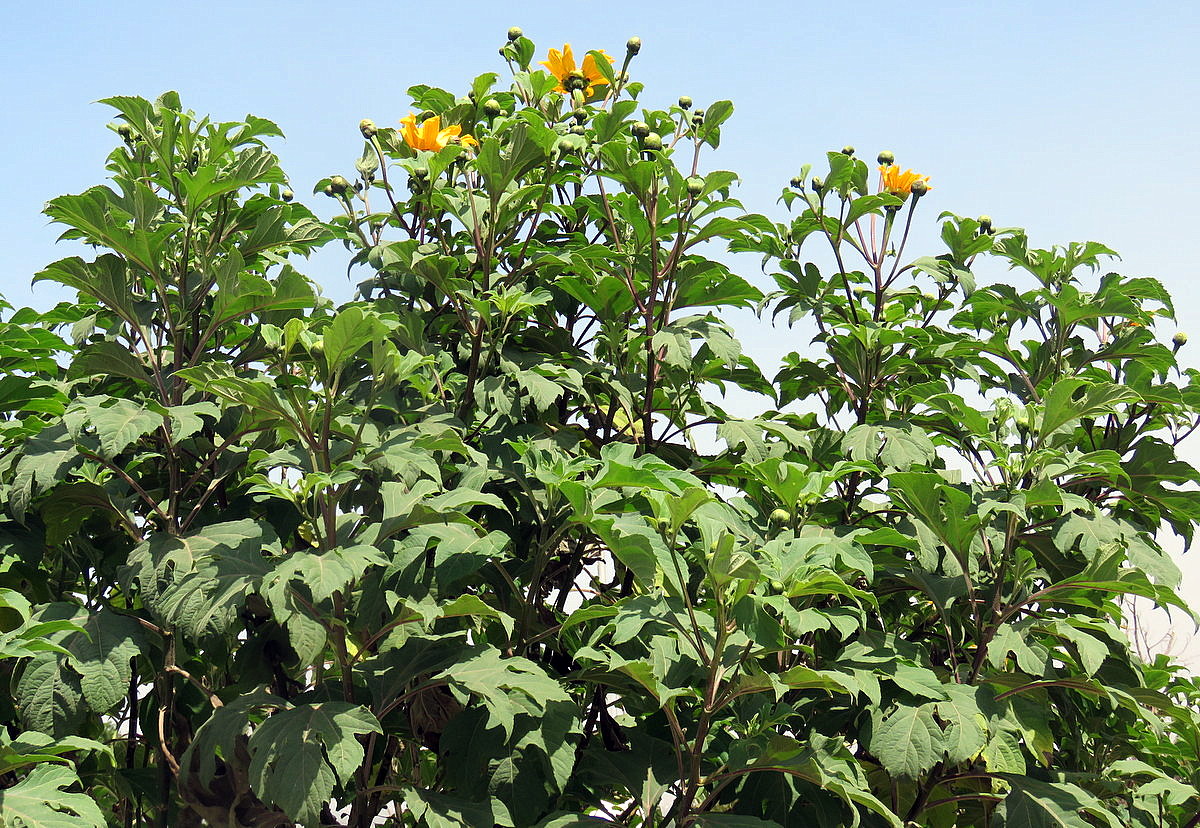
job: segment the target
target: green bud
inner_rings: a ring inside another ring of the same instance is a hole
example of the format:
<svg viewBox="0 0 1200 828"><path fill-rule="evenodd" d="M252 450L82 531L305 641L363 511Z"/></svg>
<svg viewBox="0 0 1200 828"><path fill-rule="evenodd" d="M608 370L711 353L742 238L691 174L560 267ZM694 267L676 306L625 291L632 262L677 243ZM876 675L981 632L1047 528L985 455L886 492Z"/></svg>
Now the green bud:
<svg viewBox="0 0 1200 828"><path fill-rule="evenodd" d="M820 177L814 176L811 180L811 185L814 191L820 192L823 189L824 183Z"/></svg>
<svg viewBox="0 0 1200 828"><path fill-rule="evenodd" d="M888 151L884 151L879 153L877 160L880 165L887 166L893 164L895 160L895 157L893 153Z"/></svg>
<svg viewBox="0 0 1200 828"><path fill-rule="evenodd" d="M992 230L993 224L991 217L987 215L980 215L977 220L979 224L980 233L988 233Z"/></svg>
<svg viewBox="0 0 1200 828"><path fill-rule="evenodd" d="M330 197L334 197L334 192L333 188L331 184L327 184L322 190L323 194Z"/></svg>
<svg viewBox="0 0 1200 828"><path fill-rule="evenodd" d="M507 35L509 41L514 42L523 36L523 32L521 28L514 26L508 30Z"/></svg>
<svg viewBox="0 0 1200 828"><path fill-rule="evenodd" d="M134 134L133 130L130 124L126 123L122 123L117 126L116 130L123 140L130 141Z"/></svg>
<svg viewBox="0 0 1200 828"><path fill-rule="evenodd" d="M423 122L437 114L432 111L433 110L426 109L417 115L416 121L418 124Z"/></svg>
<svg viewBox="0 0 1200 828"><path fill-rule="evenodd" d="M691 97L687 96L681 96L678 100L678 105L681 109L685 110L689 110L693 105L693 101Z"/></svg>
<svg viewBox="0 0 1200 828"><path fill-rule="evenodd" d="M919 198L928 192L928 185L923 181L917 180L919 181L914 181L911 187L911 193L914 199Z"/></svg>
<svg viewBox="0 0 1200 828"><path fill-rule="evenodd" d="M665 534L671 530L671 520L666 517L661 517L656 522L657 528L661 533Z"/></svg>
<svg viewBox="0 0 1200 828"><path fill-rule="evenodd" d="M427 179L429 175L428 169L424 167L418 167L414 169L412 174L415 179L422 180Z"/></svg>
<svg viewBox="0 0 1200 828"><path fill-rule="evenodd" d="M639 53L642 46L642 42L640 37L630 37L626 44L627 52L631 55L636 55Z"/></svg>
<svg viewBox="0 0 1200 828"><path fill-rule="evenodd" d="M803 190L805 182L803 177L799 176L794 176L790 179L789 183L792 188L799 190Z"/></svg>
<svg viewBox="0 0 1200 828"><path fill-rule="evenodd" d="M703 178L698 176L688 177L686 183L687 191L693 198L698 197L703 194L705 183Z"/></svg>
<svg viewBox="0 0 1200 828"><path fill-rule="evenodd" d="M1028 430L1031 426L1031 420L1028 413L1024 408L1015 413L1014 417L1014 421L1018 428L1022 430Z"/></svg>
<svg viewBox="0 0 1200 828"><path fill-rule="evenodd" d="M575 120L579 123L585 123L588 119L590 114L587 109L581 107L575 109L572 113Z"/></svg>
<svg viewBox="0 0 1200 828"><path fill-rule="evenodd" d="M769 519L772 523L779 524L790 522L792 516L790 512L782 508L778 508L771 512Z"/></svg>
<svg viewBox="0 0 1200 828"><path fill-rule="evenodd" d="M576 124L571 127L570 130L571 133L577 135L582 135L586 134L586 128L580 124Z"/></svg>
<svg viewBox="0 0 1200 828"><path fill-rule="evenodd" d="M650 134L650 126L644 122L639 121L632 124L631 131L634 136L640 138L644 138Z"/></svg>
<svg viewBox="0 0 1200 828"><path fill-rule="evenodd" d="M564 137L558 139L556 143L556 150L561 154L567 154L572 153L575 149L574 143Z"/></svg>
<svg viewBox="0 0 1200 828"><path fill-rule="evenodd" d="M781 593L785 590L785 585L780 581L775 579L771 579L769 583L770 587L772 591Z"/></svg>
<svg viewBox="0 0 1200 828"><path fill-rule="evenodd" d="M483 111L489 118L493 118L499 115L502 110L500 103L495 98L488 98L483 105Z"/></svg>
<svg viewBox="0 0 1200 828"><path fill-rule="evenodd" d="M703 109L696 109L692 115L692 121L693 125L698 126L702 125L704 119L705 113Z"/></svg>
<svg viewBox="0 0 1200 828"><path fill-rule="evenodd" d="M1173 336L1172 341L1175 349L1177 350L1185 344L1186 344L1188 337L1185 332L1180 331Z"/></svg>
<svg viewBox="0 0 1200 828"><path fill-rule="evenodd" d="M841 151L843 155L849 156L853 156L855 152L855 147L848 145L843 147Z"/></svg>
<svg viewBox="0 0 1200 828"><path fill-rule="evenodd" d="M378 131L376 125L372 119L362 119L359 124L359 128L364 137L369 140L376 135Z"/></svg>
<svg viewBox="0 0 1200 828"><path fill-rule="evenodd" d="M663 146L662 138L658 133L651 132L646 135L642 142L643 149L647 150L656 151L661 150Z"/></svg>
<svg viewBox="0 0 1200 828"><path fill-rule="evenodd" d="M335 195L340 195L344 193L350 188L350 184L348 180L342 176L336 175L331 177L329 185L332 189Z"/></svg>
<svg viewBox="0 0 1200 828"><path fill-rule="evenodd" d="M290 189L284 189L281 193L281 197L285 202L289 202L293 200L294 196L294 192Z"/></svg>

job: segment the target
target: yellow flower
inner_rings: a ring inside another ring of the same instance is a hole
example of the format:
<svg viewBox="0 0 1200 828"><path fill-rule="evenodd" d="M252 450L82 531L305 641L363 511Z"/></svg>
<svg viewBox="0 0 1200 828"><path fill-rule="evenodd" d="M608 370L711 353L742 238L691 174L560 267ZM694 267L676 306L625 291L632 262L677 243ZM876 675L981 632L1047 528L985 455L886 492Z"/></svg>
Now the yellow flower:
<svg viewBox="0 0 1200 828"><path fill-rule="evenodd" d="M468 146L478 146L478 142L471 135L461 135L461 128L458 124L441 129L440 116L433 116L418 124L415 114L411 113L401 120L401 134L405 143L415 150L439 151L451 143L458 142Z"/></svg>
<svg viewBox="0 0 1200 828"><path fill-rule="evenodd" d="M592 96L594 86L607 85L608 82L599 71L593 55L586 55L581 70L577 67L570 44L565 44L562 51L551 48L546 61L541 62L559 82L554 91L567 95L572 91L567 85L569 79L582 90L586 99ZM598 51L611 63L616 61L603 50Z"/></svg>
<svg viewBox="0 0 1200 828"><path fill-rule="evenodd" d="M910 194L914 183L918 181L928 182L929 176L920 175L910 170L901 172L900 167L893 164L878 166L882 176L882 189L891 194L899 196L906 196Z"/></svg>

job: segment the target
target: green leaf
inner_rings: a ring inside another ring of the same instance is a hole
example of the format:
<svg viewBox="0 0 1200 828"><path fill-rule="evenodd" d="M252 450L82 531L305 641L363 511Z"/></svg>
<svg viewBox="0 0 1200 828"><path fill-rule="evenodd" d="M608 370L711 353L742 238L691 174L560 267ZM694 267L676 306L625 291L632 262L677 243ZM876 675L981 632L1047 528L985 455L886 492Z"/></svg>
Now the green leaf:
<svg viewBox="0 0 1200 828"><path fill-rule="evenodd" d="M85 794L67 792L67 788L79 784L79 778L72 769L56 765L44 764L36 767L15 786L0 791L0 826L7 828L79 828L83 826L105 828L107 823L97 803Z"/></svg>
<svg viewBox="0 0 1200 828"><path fill-rule="evenodd" d="M80 675L80 686L89 707L99 713L108 712L126 696L132 672L131 660L141 654L147 645L141 626L132 618L107 610L88 615L81 631L70 637L66 644L69 654L67 661Z"/></svg>
<svg viewBox="0 0 1200 828"><path fill-rule="evenodd" d="M871 750L880 760L890 773L914 779L934 766L942 757L946 747L941 729L934 717L937 707L933 702L917 706L900 706L873 728L869 744Z"/></svg>
<svg viewBox="0 0 1200 828"><path fill-rule="evenodd" d="M288 816L308 826L318 826L322 807L330 800L335 783L347 784L364 757L364 749L356 737L361 734L381 732L378 720L364 708L347 703L331 701L299 706L278 712L268 718L251 734L247 748L252 756L249 772L252 788L263 801L279 806Z"/></svg>
<svg viewBox="0 0 1200 828"><path fill-rule="evenodd" d="M1113 828L1121 828L1121 823L1103 807L1095 797L1075 785L1067 783L1048 783L1026 777L1016 777L1005 773L1004 778L1012 784L1012 789L997 811L1002 825L1008 828L1090 828L1093 824L1083 817L1083 813L1101 818Z"/></svg>
<svg viewBox="0 0 1200 828"><path fill-rule="evenodd" d="M373 314L365 313L358 306L350 306L339 312L333 319L323 333L324 355L330 374L338 371L362 348L383 335L383 326Z"/></svg>

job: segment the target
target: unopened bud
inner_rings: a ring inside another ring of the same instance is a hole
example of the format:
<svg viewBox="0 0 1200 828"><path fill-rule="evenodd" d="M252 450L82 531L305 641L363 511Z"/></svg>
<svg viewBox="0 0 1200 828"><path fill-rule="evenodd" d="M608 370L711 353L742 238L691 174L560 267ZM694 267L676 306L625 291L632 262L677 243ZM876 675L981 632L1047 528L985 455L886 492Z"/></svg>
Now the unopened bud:
<svg viewBox="0 0 1200 828"><path fill-rule="evenodd" d="M769 518L772 523L779 524L788 523L791 519L791 513L782 508L777 508L771 512Z"/></svg>
<svg viewBox="0 0 1200 828"><path fill-rule="evenodd" d="M662 138L658 133L651 132L646 135L642 142L643 149L654 151L661 150L663 146Z"/></svg>
<svg viewBox="0 0 1200 828"><path fill-rule="evenodd" d="M703 109L698 109L693 112L692 117L692 123L696 126L700 126L703 122L705 113Z"/></svg>
<svg viewBox="0 0 1200 828"><path fill-rule="evenodd" d="M911 193L914 198L919 198L927 193L929 188L927 184L924 181L918 180L912 183L911 188Z"/></svg>
<svg viewBox="0 0 1200 828"><path fill-rule="evenodd" d="M681 96L678 100L678 105L681 109L685 110L689 110L693 105L693 101L691 97L687 96Z"/></svg>
<svg viewBox="0 0 1200 828"><path fill-rule="evenodd" d="M579 123L585 123L588 119L590 114L587 109L581 107L575 109L572 114L575 120Z"/></svg>
<svg viewBox="0 0 1200 828"><path fill-rule="evenodd" d="M641 37L630 37L626 44L627 52L631 55L637 55L640 51L642 44Z"/></svg>
<svg viewBox="0 0 1200 828"><path fill-rule="evenodd" d="M130 124L126 123L122 123L118 125L116 130L123 140L130 141L134 134L133 130Z"/></svg>
<svg viewBox="0 0 1200 828"><path fill-rule="evenodd" d="M823 188L824 184L823 180L819 177L815 176L811 179L811 185L814 190L819 192Z"/></svg>
<svg viewBox="0 0 1200 828"><path fill-rule="evenodd" d="M979 224L980 232L987 233L992 230L993 224L991 217L987 215L980 215L977 220Z"/></svg>
<svg viewBox="0 0 1200 828"><path fill-rule="evenodd" d="M570 130L571 133L577 135L582 135L586 134L586 128L580 124L576 124L571 127Z"/></svg>
<svg viewBox="0 0 1200 828"><path fill-rule="evenodd" d="M483 105L483 111L489 118L493 118L499 115L502 109L500 104L495 98L488 98Z"/></svg>
<svg viewBox="0 0 1200 828"><path fill-rule="evenodd" d="M377 127L374 121L370 119L361 119L359 126L360 130L364 137L369 140L377 134Z"/></svg>
<svg viewBox="0 0 1200 828"><path fill-rule="evenodd" d="M331 184L328 184L323 187L322 191L326 196L333 197L335 193Z"/></svg>
<svg viewBox="0 0 1200 828"><path fill-rule="evenodd" d="M436 114L432 110L426 109L417 115L416 122L421 123L428 119L432 117Z"/></svg>
<svg viewBox="0 0 1200 828"><path fill-rule="evenodd" d="M281 193L281 197L285 202L289 202L293 200L294 196L294 192L290 189L284 189Z"/></svg>
<svg viewBox="0 0 1200 828"><path fill-rule="evenodd" d="M692 198L699 197L703 193L705 185L703 177L694 176L688 178L686 182L687 191Z"/></svg>
<svg viewBox="0 0 1200 828"><path fill-rule="evenodd" d="M843 155L849 156L853 156L855 152L855 147L848 145L843 147L841 151Z"/></svg>
<svg viewBox="0 0 1200 828"><path fill-rule="evenodd" d="M650 134L650 126L644 122L639 121L632 124L631 131L634 136L640 138L644 138Z"/></svg>
<svg viewBox="0 0 1200 828"><path fill-rule="evenodd" d="M895 157L893 153L888 151L884 151L879 153L877 160L880 165L885 166L889 166L895 162Z"/></svg>
<svg viewBox="0 0 1200 828"><path fill-rule="evenodd" d="M342 176L336 175L330 178L329 185L335 195L340 195L344 193L350 188L350 184L348 180Z"/></svg>
<svg viewBox="0 0 1200 828"><path fill-rule="evenodd" d="M1187 343L1188 337L1185 332L1180 331L1173 336L1172 341L1175 349L1177 350Z"/></svg>
<svg viewBox="0 0 1200 828"><path fill-rule="evenodd" d="M789 183L792 188L799 190L803 190L804 186L804 178L800 176L794 176L790 179Z"/></svg>
<svg viewBox="0 0 1200 828"><path fill-rule="evenodd" d="M514 26L508 30L507 35L509 41L514 42L523 36L523 32L521 28Z"/></svg>

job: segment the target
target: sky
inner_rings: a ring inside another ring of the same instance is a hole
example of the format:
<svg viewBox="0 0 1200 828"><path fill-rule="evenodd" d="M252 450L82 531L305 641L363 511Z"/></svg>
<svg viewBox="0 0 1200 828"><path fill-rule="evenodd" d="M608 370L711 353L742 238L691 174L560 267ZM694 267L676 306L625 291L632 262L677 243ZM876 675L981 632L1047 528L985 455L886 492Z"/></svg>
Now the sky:
<svg viewBox="0 0 1200 828"><path fill-rule="evenodd" d="M0 291L13 305L43 308L68 297L30 279L45 264L73 253L40 213L47 199L102 183L104 158L117 142L102 97L179 91L185 107L228 121L250 113L275 120L288 137L274 145L299 197L326 215L333 203L309 194L315 181L337 172L349 176L362 145L357 125L364 116L390 126L410 111L405 89L421 82L464 93L475 75L505 69L497 49L515 24L544 51L570 41L577 53L598 47L619 56L631 34L645 43L631 73L646 85L643 101L664 108L686 93L700 105L727 98L736 105L719 150L704 159L708 169L733 169L743 177L738 194L749 210L778 216L777 195L804 163L821 164L825 152L851 144L869 161L881 150L894 151L898 163L932 177L909 247L912 255L936 254L937 213L991 214L997 226L1023 226L1036 246L1097 239L1120 252L1120 272L1158 277L1175 296L1178 321L1200 350L1200 269L1196 257L1200 217L1200 17L1180 2L910 2L809 3L736 0L474 3L189 1L27 2L0 4L0 67L6 111L0 130ZM805 349L807 337L737 318L745 349L770 373L784 352ZM343 251L330 247L308 263L306 271L335 301L351 297ZM1182 559L1191 600L1200 607L1199 549ZM738 271L765 288L756 260L747 258ZM1183 362L1200 368L1200 358L1183 349ZM1187 653L1200 665L1200 643Z"/></svg>

